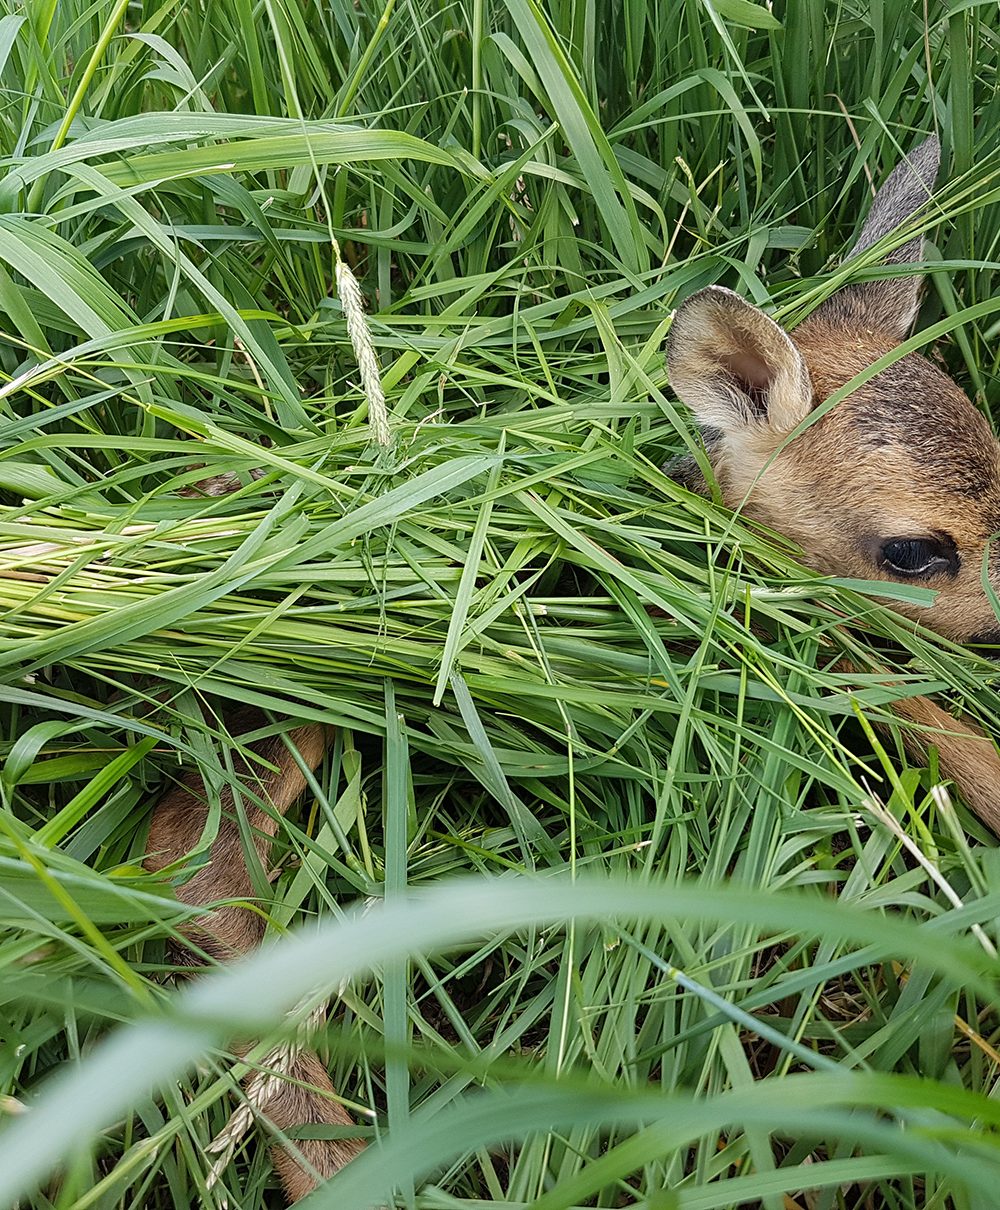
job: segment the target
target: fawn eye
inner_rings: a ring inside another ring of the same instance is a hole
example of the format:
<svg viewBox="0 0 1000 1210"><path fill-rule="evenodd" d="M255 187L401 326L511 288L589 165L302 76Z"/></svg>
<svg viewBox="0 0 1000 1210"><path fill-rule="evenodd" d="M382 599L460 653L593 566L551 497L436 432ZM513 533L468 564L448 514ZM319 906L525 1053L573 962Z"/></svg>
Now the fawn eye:
<svg viewBox="0 0 1000 1210"><path fill-rule="evenodd" d="M907 578L926 577L942 573L956 575L959 567L959 560L954 541L946 535L934 538L898 538L889 540L882 544L879 555L879 566L890 573Z"/></svg>

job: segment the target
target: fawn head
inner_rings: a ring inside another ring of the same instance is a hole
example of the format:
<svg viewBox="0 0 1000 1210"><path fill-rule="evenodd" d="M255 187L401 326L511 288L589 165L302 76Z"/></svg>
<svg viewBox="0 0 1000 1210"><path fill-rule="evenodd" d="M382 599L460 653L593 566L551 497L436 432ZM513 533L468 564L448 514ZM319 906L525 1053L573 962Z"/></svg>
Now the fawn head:
<svg viewBox="0 0 1000 1210"><path fill-rule="evenodd" d="M726 502L798 542L811 566L826 574L918 584L937 591L933 606L895 608L958 641L999 642L1000 625L982 583L983 560L1000 524L1000 447L985 419L950 378L920 354L908 354L852 392L790 442L787 437L820 403L908 337L918 309L920 282L913 274L844 286L789 335L760 310L729 290L709 286L686 300L676 312L669 336L668 365L672 385L702 426L708 454ZM878 192L853 253L867 249L901 225L928 200L938 168L941 148L932 136L896 168ZM895 265L922 260L922 237L918 235L890 253L886 262ZM703 486L693 460L682 460L670 473L696 490ZM1000 551L988 561L989 580L1000 591Z"/></svg>

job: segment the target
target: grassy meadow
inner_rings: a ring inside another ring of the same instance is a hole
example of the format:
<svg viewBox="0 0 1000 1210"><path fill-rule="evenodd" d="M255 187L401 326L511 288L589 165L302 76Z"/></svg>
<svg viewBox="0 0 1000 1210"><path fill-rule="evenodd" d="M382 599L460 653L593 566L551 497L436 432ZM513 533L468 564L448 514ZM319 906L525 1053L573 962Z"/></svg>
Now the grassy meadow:
<svg viewBox="0 0 1000 1210"><path fill-rule="evenodd" d="M676 486L660 468L698 438L667 382L663 352L673 307L701 285L725 283L793 325L824 297L877 182L923 134L937 129L945 149L937 211L928 215L927 345L989 415L1000 408L1000 16L995 3L700 0L0 0L0 1205L56 1210L283 1206L260 1126L211 1151L241 1099L239 1076L329 999L328 1019L312 1035L372 1149L307 1203L315 1207L642 1207L646 1210L989 1210L1000 1182L1000 1022L995 1011L1000 877L997 843L930 770L909 764L888 702L929 691L1000 732L993 666L900 618L884 595L812 575L785 541ZM306 719L336 726L335 745L277 834L274 879L253 868L273 944L244 967L172 982L170 941L183 917L170 882L141 868L151 807L182 767L200 766L214 802L233 773L227 714L247 702L266 711L277 734ZM385 397L388 433L349 334L337 267L359 281ZM188 489L225 472L238 490L209 498ZM229 1048L240 1033L263 1040L241 1063Z"/></svg>

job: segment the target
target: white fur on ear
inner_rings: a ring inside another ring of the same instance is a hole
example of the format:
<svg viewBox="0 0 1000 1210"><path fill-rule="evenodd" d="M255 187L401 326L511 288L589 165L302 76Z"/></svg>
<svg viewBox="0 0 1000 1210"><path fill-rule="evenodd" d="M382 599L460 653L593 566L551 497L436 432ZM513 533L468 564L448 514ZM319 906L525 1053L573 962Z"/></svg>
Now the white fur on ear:
<svg viewBox="0 0 1000 1210"><path fill-rule="evenodd" d="M670 379L677 396L691 408L700 425L730 435L749 426L766 426L778 433L789 433L807 416L813 405L811 382L804 361L788 335L762 311L728 289L711 285L688 298L675 314L668 338L667 359Z"/></svg>

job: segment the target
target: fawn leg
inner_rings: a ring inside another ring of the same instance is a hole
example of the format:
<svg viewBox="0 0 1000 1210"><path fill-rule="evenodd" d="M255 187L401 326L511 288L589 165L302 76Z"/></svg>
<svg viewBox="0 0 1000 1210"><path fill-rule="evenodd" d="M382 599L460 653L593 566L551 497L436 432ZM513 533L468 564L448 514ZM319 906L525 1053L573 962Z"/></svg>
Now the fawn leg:
<svg viewBox="0 0 1000 1210"><path fill-rule="evenodd" d="M932 746L938 749L940 767L947 778L955 783L969 807L996 835L1000 836L1000 754L991 738L970 720L955 718L926 696L897 699L890 707L895 714L928 730L904 729L902 737L907 751L920 762L926 763L928 751ZM858 668L846 659L834 665L837 672L857 673Z"/></svg>
<svg viewBox="0 0 1000 1210"><path fill-rule="evenodd" d="M904 744L913 756L925 761L930 746L938 748L940 766L945 775L957 785L964 799L976 814L996 835L1000 836L1000 755L994 742L977 726L967 719L957 719L926 697L900 699L891 706L894 712L924 727L934 728L933 732L906 730L903 735Z"/></svg>
<svg viewBox="0 0 1000 1210"><path fill-rule="evenodd" d="M287 1071L290 1080L268 1080L268 1090L257 1106L266 1118L285 1134L303 1125L354 1125L350 1117L334 1097L329 1075L315 1053L304 1050L295 1055ZM245 859L231 794L227 788L222 794L222 819L210 852L210 861L177 891L180 900L199 907L227 899L252 899L256 893ZM156 872L194 850L203 830L207 813L203 782L192 772L163 796L154 811L149 834L147 868ZM210 910L183 931L193 945L223 962L256 949L264 938L264 921L254 912L230 903ZM253 750L271 764L277 772L235 755L234 765L237 775L282 816L305 788L305 777L280 737L254 743ZM297 1142L296 1151L324 1179L333 1175L364 1147L362 1141L353 1139L315 1140ZM290 1149L276 1144L271 1154L290 1203L298 1200L316 1187L317 1181ZM307 765L313 769L322 758L330 739L325 727L309 725L294 729L288 737ZM265 869L271 840L277 829L276 817L248 803L249 820L254 832L254 843ZM263 725L263 715L247 710L228 720L229 729L236 735ZM199 961L190 950L184 958L194 967Z"/></svg>

